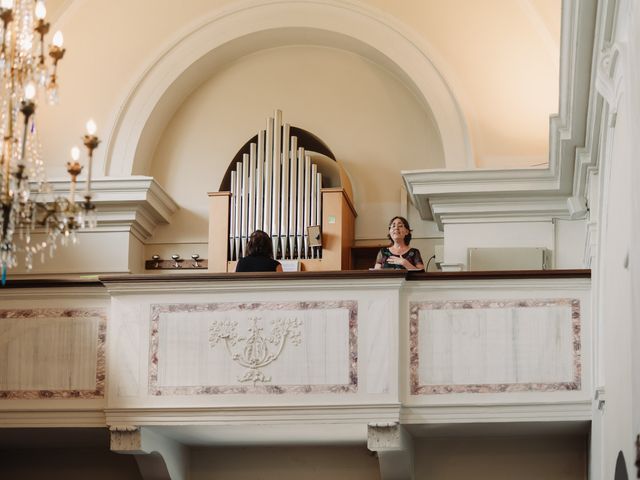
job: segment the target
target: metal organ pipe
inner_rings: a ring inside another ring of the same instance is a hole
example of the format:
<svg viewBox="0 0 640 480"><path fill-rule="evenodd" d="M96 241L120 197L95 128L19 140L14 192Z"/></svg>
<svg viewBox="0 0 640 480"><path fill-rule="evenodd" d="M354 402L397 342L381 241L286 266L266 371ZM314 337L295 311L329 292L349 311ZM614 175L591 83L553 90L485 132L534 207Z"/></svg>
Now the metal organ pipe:
<svg viewBox="0 0 640 480"><path fill-rule="evenodd" d="M303 254L305 258L309 258L309 246L308 248L309 241L307 228L310 224L310 198L312 193L310 190L311 160L310 155L304 155L304 191L303 200L304 204L303 211Z"/></svg>
<svg viewBox="0 0 640 480"><path fill-rule="evenodd" d="M304 148L298 148L297 163L298 176L297 177L297 194L296 237L296 250L298 258L305 258L306 256L303 250L304 224L303 225L304 209L304 161L305 153Z"/></svg>
<svg viewBox="0 0 640 480"><path fill-rule="evenodd" d="M229 215L230 213L229 230L229 258L235 258L237 249L235 244L236 232L236 226L237 216L236 212L237 208L234 198L237 192L237 187L236 183L237 179L237 171L231 171L230 184L230 189L231 197Z"/></svg>
<svg viewBox="0 0 640 480"><path fill-rule="evenodd" d="M271 221L272 217L272 194L273 172L273 128L274 122L273 118L269 118L267 121L265 148L265 171L264 194L264 229L268 234L272 235L272 225Z"/></svg>
<svg viewBox="0 0 640 480"><path fill-rule="evenodd" d="M256 228L256 197L257 181L256 158L256 145L252 143L250 144L249 165L249 193L248 216L248 221L247 238Z"/></svg>
<svg viewBox="0 0 640 480"><path fill-rule="evenodd" d="M257 229L264 230L271 236L275 257L279 259L321 258L321 254L318 248L310 248L307 227L321 223L321 198L322 176L318 168L304 148L298 146L298 139L290 134L290 124L282 124L282 113L276 110L274 117L267 120L266 129L259 132L257 145L251 142L248 154L243 154L243 158L231 173L229 236L229 260L237 260L247 254L247 241L252 232Z"/></svg>
<svg viewBox="0 0 640 480"><path fill-rule="evenodd" d="M248 228L248 211L249 189L249 154L243 154L242 169L241 212L241 228L240 232L241 242L241 256L244 256L246 251L246 245L248 238L247 232Z"/></svg>
<svg viewBox="0 0 640 480"><path fill-rule="evenodd" d="M264 156L265 156L264 152L265 132L261 130L258 135L256 174L256 188L255 192L256 204L256 208L255 229L264 230L263 224L264 210Z"/></svg>
<svg viewBox="0 0 640 480"><path fill-rule="evenodd" d="M315 207L316 201L317 175L317 165L313 164L312 163L310 176L311 188L309 197L310 201L310 225L318 225L317 220ZM315 247L312 251L312 258L316 258L316 250Z"/></svg>
<svg viewBox="0 0 640 480"><path fill-rule="evenodd" d="M296 227L297 209L297 167L298 165L296 157L297 147L297 137L291 137L291 147L289 165L289 213L288 220L289 254L289 258L295 258L295 246Z"/></svg>

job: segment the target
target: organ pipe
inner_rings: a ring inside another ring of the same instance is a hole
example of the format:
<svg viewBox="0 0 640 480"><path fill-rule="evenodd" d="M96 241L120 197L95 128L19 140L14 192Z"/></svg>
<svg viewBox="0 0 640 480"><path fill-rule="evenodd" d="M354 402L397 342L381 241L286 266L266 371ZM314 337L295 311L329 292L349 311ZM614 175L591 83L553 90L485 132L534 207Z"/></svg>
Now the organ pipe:
<svg viewBox="0 0 640 480"><path fill-rule="evenodd" d="M248 238L255 229L264 230L271 236L275 257L279 259L293 259L320 258L322 252L317 248L310 248L307 227L321 223L321 199L322 175L308 153L302 147L298 148L298 139L290 134L290 125L282 123L282 113L276 110L274 117L267 120L266 129L259 132L257 143L250 143L249 154L244 154L231 173L231 197L229 229L229 260L237 260L246 254Z"/></svg>

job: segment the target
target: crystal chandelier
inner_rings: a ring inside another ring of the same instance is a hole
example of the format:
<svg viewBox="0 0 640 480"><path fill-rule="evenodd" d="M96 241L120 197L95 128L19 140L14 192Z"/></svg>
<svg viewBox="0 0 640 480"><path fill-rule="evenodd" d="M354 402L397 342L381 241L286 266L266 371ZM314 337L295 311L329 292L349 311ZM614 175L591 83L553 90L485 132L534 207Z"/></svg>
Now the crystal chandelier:
<svg viewBox="0 0 640 480"><path fill-rule="evenodd" d="M45 97L51 104L57 103L57 65L64 55L62 33L56 32L47 50L45 39L51 25L45 21L46 11L44 0L0 0L0 30L2 42L0 53L0 137L2 141L0 172L0 267L4 284L7 270L17 265L19 256L23 256L26 268L31 270L34 257L39 255L43 261L47 251L52 256L57 244L76 243L75 231L82 228L94 227L96 223L95 210L91 198L90 182L93 151L99 144L94 121L88 123L84 143L88 150L89 164L84 200L76 201L76 181L83 168L78 162L79 151L75 146L72 150L72 161L66 164L71 179L69 196L54 196L46 181L35 119L36 99ZM35 241L31 235L36 232L44 233L43 240Z"/></svg>

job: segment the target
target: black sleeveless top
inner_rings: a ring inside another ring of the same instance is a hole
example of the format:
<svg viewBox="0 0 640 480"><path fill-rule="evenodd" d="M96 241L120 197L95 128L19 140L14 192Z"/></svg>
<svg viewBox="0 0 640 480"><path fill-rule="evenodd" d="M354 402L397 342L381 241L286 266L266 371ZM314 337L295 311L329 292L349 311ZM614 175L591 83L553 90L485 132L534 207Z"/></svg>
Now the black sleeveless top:
<svg viewBox="0 0 640 480"><path fill-rule="evenodd" d="M376 259L376 263L382 265L382 269L404 269L404 267L400 265L392 264L387 261L389 257L394 256L399 256L394 254L390 251L388 247L383 247L379 252ZM410 262L414 267L418 264L424 264L421 255L418 249L414 248L410 248L407 252L405 252L402 256Z"/></svg>
<svg viewBox="0 0 640 480"><path fill-rule="evenodd" d="M235 272L275 272L277 267L280 263L274 259L262 256L255 255L251 255L242 258L238 261Z"/></svg>

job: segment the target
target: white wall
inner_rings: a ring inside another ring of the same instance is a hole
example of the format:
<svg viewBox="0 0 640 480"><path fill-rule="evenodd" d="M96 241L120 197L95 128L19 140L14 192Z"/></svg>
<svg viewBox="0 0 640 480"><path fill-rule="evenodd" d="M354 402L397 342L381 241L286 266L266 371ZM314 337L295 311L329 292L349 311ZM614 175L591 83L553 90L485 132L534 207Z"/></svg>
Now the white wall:
<svg viewBox="0 0 640 480"><path fill-rule="evenodd" d="M640 289L640 190L636 187L631 189L630 213L627 217L630 221L631 236L629 258L629 267L631 279L632 304L631 308L632 330L632 357L632 393L633 405L632 416L633 432L640 433L640 348L636 348L640 343L640 297L638 293ZM637 87L640 83L640 5L637 1L632 3L629 15L629 29L627 66L628 76L627 83L628 87L628 103L630 107L630 119L632 133L630 178L632 185L636 186L640 180L640 142L636 134L640 131L640 92ZM629 463L633 459L628 459Z"/></svg>
<svg viewBox="0 0 640 480"><path fill-rule="evenodd" d="M597 222L600 233L594 283L594 298L598 307L597 323L599 340L597 350L598 373L595 383L604 387L605 397L604 409L594 415L594 445L592 449L593 473L592 478L613 478L618 451L624 452L629 478L635 476L635 437L640 431L640 380L640 357L637 352L638 338L638 281L640 249L638 245L638 192L634 185L638 178L637 164L639 145L637 132L640 128L638 117L640 110L637 88L640 71L638 52L640 45L640 7L637 2L619 1L614 40L620 54L612 83L614 95L607 97L609 111L616 112L615 122L610 122L600 136L605 147L600 159L599 190L594 197L599 199Z"/></svg>
<svg viewBox="0 0 640 480"><path fill-rule="evenodd" d="M468 264L468 248L484 247L488 248L505 247L543 247L553 251L555 239L553 223L549 221L527 222L485 223L447 224L444 229L446 238L444 256L445 264Z"/></svg>

